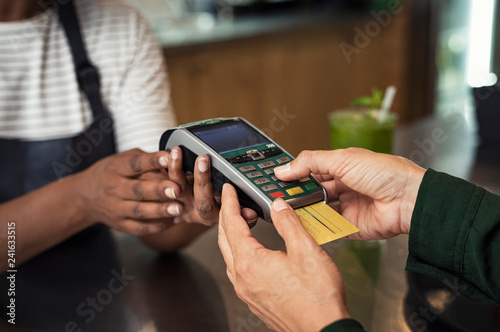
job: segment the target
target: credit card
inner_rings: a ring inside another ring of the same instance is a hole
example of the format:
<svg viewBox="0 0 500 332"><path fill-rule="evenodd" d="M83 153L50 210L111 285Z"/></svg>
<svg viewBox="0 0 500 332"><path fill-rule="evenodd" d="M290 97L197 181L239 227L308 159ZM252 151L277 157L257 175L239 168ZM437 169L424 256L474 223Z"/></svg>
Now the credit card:
<svg viewBox="0 0 500 332"><path fill-rule="evenodd" d="M359 232L359 229L343 217L324 202L319 202L311 205L296 209L295 210L296 213L300 218L305 229L316 241L320 245L336 240L355 233Z"/></svg>

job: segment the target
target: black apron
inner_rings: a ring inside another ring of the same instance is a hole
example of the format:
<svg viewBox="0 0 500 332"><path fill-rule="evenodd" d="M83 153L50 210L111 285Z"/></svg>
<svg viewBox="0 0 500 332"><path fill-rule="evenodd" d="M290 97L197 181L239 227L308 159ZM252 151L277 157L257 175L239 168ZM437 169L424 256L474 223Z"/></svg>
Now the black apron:
<svg viewBox="0 0 500 332"><path fill-rule="evenodd" d="M105 316L108 321L111 314L117 321L116 327L120 330L123 313L121 308L109 304L106 314L97 312L92 321L90 313L82 314L87 307L81 307L81 303L86 301L87 297L95 297L99 290L107 289L109 281L121 270L116 254L114 242L108 228L100 223L83 231L64 242L17 267L16 282L16 325L51 331L64 331L70 328L65 325L74 323L83 330L99 331L99 323ZM58 15L70 46L79 86L85 95L92 109L93 121L82 133L72 137L39 141L25 141L13 139L0 139L0 203L18 197L68 175L84 170L98 160L115 152L115 147L112 117L104 105L101 97L99 73L96 67L91 64L86 51L73 1L60 1L52 0L54 10ZM0 279L1 320L10 319L5 314L5 309L8 303L7 292L8 287L6 274L1 274ZM72 204L68 201L63 204Z"/></svg>

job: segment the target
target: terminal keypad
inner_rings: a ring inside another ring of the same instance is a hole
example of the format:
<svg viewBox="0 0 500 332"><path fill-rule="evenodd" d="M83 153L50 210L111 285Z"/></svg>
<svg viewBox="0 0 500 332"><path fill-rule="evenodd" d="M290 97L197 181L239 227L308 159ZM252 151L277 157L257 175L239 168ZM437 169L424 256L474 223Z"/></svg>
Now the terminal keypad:
<svg viewBox="0 0 500 332"><path fill-rule="evenodd" d="M261 150L252 150L240 155L227 158L227 160L233 164L246 164L238 167L239 171L254 182L259 188L271 198L289 198L312 191L316 191L320 187L312 177L305 177L295 181L280 181L274 174L274 168L285 164L293 160L288 156L279 148L270 148Z"/></svg>

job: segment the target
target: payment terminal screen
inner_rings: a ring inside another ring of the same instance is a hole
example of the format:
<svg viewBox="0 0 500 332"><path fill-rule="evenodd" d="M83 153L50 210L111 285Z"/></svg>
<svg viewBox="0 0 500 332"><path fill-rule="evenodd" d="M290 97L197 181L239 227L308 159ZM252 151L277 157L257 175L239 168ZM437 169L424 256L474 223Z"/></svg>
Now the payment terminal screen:
<svg viewBox="0 0 500 332"><path fill-rule="evenodd" d="M219 153L222 153L242 148L246 148L265 143L270 143L266 138L261 135L252 128L240 122L235 122L231 123L222 123L211 126L207 126L206 128L193 128L192 132L212 148Z"/></svg>

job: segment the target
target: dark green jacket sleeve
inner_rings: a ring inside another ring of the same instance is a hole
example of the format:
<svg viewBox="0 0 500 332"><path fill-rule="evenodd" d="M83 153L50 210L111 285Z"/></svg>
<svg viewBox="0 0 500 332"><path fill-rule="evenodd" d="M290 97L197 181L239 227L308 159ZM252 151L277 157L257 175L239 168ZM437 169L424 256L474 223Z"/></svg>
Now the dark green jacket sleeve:
<svg viewBox="0 0 500 332"><path fill-rule="evenodd" d="M359 324L356 320L350 319L343 319L338 321L337 321L328 326L321 330L321 332L365 332L363 328L360 323Z"/></svg>
<svg viewBox="0 0 500 332"><path fill-rule="evenodd" d="M438 279L454 290L479 299L488 299L500 307L500 197L463 180L429 169L426 173L420 187L415 208L413 213L409 238L409 253L406 269L410 271L418 272Z"/></svg>

